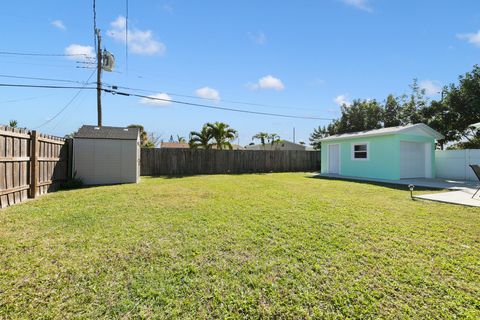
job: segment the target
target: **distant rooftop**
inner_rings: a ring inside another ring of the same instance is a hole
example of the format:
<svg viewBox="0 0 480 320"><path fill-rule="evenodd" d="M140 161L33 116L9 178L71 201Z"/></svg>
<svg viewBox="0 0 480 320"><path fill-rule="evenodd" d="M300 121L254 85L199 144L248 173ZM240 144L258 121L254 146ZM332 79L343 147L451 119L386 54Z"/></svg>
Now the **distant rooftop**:
<svg viewBox="0 0 480 320"><path fill-rule="evenodd" d="M101 126L101 127L89 125L83 125L78 131L78 132L74 134L74 138L81 139L106 139L129 140L137 140L139 135L139 129L137 128L112 127L108 126Z"/></svg>
<svg viewBox="0 0 480 320"><path fill-rule="evenodd" d="M188 143L184 142L161 142L160 147L161 148L170 148L181 149L190 148Z"/></svg>

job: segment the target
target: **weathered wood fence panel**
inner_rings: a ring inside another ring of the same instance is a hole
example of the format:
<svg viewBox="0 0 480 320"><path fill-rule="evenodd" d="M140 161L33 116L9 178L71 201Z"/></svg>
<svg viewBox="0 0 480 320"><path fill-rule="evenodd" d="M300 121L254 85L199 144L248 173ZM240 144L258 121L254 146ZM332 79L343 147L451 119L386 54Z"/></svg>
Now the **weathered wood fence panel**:
<svg viewBox="0 0 480 320"><path fill-rule="evenodd" d="M56 190L62 182L67 181L71 174L70 168L72 155L69 147L71 143L67 140L61 138L39 134L36 131L0 126L0 209L23 201L29 197L34 198L39 195Z"/></svg>
<svg viewBox="0 0 480 320"><path fill-rule="evenodd" d="M158 149L151 149L145 148L141 150L141 175L191 175L198 174L247 173L282 172L305 171L316 171L320 169L320 152L314 151L272 151L250 150L214 150L192 149L170 149L166 148Z"/></svg>

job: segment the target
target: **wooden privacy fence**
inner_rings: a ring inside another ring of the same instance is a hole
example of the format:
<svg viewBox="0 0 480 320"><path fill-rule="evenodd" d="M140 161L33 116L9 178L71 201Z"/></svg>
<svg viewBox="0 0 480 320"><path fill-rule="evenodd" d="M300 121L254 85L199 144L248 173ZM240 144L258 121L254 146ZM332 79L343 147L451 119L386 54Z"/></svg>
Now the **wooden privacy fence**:
<svg viewBox="0 0 480 320"><path fill-rule="evenodd" d="M170 149L166 148L156 149L151 149L145 148L141 150L141 175L183 175L206 174L237 173L257 173L274 172L303 171L316 171L320 169L320 152L316 151L274 151L252 150L215 150L193 149Z"/></svg>
<svg viewBox="0 0 480 320"><path fill-rule="evenodd" d="M0 126L0 209L21 202L28 198L34 198L40 195L56 190L64 181L68 180L71 175L71 145L70 140L66 140L62 138L44 135L40 134L35 131Z"/></svg>

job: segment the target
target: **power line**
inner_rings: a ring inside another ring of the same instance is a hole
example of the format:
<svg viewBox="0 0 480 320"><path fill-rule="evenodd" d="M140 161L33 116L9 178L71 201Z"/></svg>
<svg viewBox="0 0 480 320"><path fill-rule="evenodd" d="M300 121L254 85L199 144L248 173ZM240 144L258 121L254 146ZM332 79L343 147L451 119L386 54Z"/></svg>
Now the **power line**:
<svg viewBox="0 0 480 320"><path fill-rule="evenodd" d="M87 84L86 84L82 87L80 87L76 94L72 97L68 103L62 108L51 118L46 121L35 128L33 129L37 129L49 123L59 116L59 115L67 109L79 95L82 91L82 90L87 88L86 87ZM86 81L86 83L88 83L88 82L95 73L95 71L91 73L91 74Z"/></svg>
<svg viewBox="0 0 480 320"><path fill-rule="evenodd" d="M60 79L49 78L35 77L20 76L10 75L0 74L0 77L7 78L20 79L37 80L42 81L46 81L61 82L74 83L85 84L84 82L72 80Z"/></svg>
<svg viewBox="0 0 480 320"><path fill-rule="evenodd" d="M131 93L123 92L115 90L105 89L101 89L105 92L126 96L132 96L147 99L179 104L197 107L204 108L220 110L235 112L243 113L260 115L281 117L288 118L302 119L315 120L322 120L331 121L335 119L329 118L316 117L304 116L299 116L282 114L276 113L271 113L255 111L233 108L222 107L218 106L214 106L188 102L176 100L165 99L143 95Z"/></svg>
<svg viewBox="0 0 480 320"><path fill-rule="evenodd" d="M45 97L56 95L55 92L54 94L50 94L46 95L31 97L18 99L6 100L0 101L0 104L13 103L17 102L33 100L38 99Z"/></svg>
<svg viewBox="0 0 480 320"><path fill-rule="evenodd" d="M67 86L47 85L43 85L23 84L16 84L0 83L0 87L12 87L29 88L33 88L54 89L96 89L95 87L77 86Z"/></svg>
<svg viewBox="0 0 480 320"><path fill-rule="evenodd" d="M11 61L5 62L7 61L0 61L0 63L6 64L6 63L10 64L25 65L29 65L45 67L64 68L70 68L68 69L75 68L79 68L81 67L69 65L63 64L59 64L55 65L53 64L35 63L25 62Z"/></svg>
<svg viewBox="0 0 480 320"><path fill-rule="evenodd" d="M271 108L292 109L298 110L309 111L318 111L311 108L304 108L284 106L273 105L242 101L221 99L220 101L223 102L243 105L256 106ZM166 92L166 94L173 96L203 100L218 102L220 100L210 98L194 96L190 95L182 94L178 93ZM144 92L149 93L157 93L158 91L126 87L122 86L116 86L109 84L108 87L115 87L128 90Z"/></svg>
<svg viewBox="0 0 480 320"><path fill-rule="evenodd" d="M4 51L0 51L0 55L7 55L26 56L38 56L55 57L59 57L78 56L89 56L86 54L67 54L47 53L42 53L22 52L14 52Z"/></svg>
<svg viewBox="0 0 480 320"><path fill-rule="evenodd" d="M263 112L241 109L225 107L207 105L176 100L165 99L154 97L138 94L119 91L111 89L102 88L101 90L108 93L116 94L126 96L131 96L148 99L191 106L212 109L235 112L260 115L281 117L288 118L312 120L319 120L330 121L335 120L332 118L328 118L308 116L301 116L273 113ZM0 87L16 87L33 88L56 89L77 89L81 90L88 89L96 89L98 88L91 87L81 86L62 86L42 85L20 84L10 84L0 83ZM68 105L58 113L58 114L62 112ZM87 81L88 82L93 74L93 72ZM52 119L46 122L50 122L53 118ZM57 115L53 116L56 117Z"/></svg>

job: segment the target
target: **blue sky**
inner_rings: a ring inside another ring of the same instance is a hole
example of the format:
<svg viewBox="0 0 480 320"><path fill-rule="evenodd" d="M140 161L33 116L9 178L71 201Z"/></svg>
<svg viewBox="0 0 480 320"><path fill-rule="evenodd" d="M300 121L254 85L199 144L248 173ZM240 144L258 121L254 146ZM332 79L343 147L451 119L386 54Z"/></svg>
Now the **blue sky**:
<svg viewBox="0 0 480 320"><path fill-rule="evenodd" d="M102 31L103 45L117 57L116 73L104 73L103 81L108 84L147 90L139 93L185 101L264 112L330 118L338 117L339 103L358 98L375 98L382 101L389 93L406 93L413 78L417 78L433 99L441 86L456 81L458 76L470 70L478 61L480 50L480 2L476 0L453 1L425 0L390 0L204 1L157 0L129 1L129 38L128 69L126 64L124 32L125 2L121 0L97 0L97 25ZM292 131L295 126L298 141L306 141L313 128L329 121L293 119L210 110L174 104L148 104L138 98L103 94L104 125L122 126L138 122L167 141L169 134L187 136L190 131L200 129L203 123L210 121L225 121L238 130L241 144L249 144L252 135L260 131L275 132L285 139L292 139ZM93 44L92 1L26 1L18 0L3 3L0 17L3 24L0 51L54 53L91 52ZM13 88L0 88L1 123L15 118L22 127L35 128L42 124L38 131L62 136L76 130L81 124L96 124L96 96L93 90L83 90L60 115L52 119L77 94L76 90L57 90ZM0 55L0 75L9 75L86 81L93 71L70 57L28 57ZM79 84L0 77L2 83L55 84L60 85ZM229 101L249 102L268 106L237 104ZM213 99L206 100L184 97L178 95L198 96Z"/></svg>

